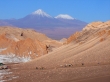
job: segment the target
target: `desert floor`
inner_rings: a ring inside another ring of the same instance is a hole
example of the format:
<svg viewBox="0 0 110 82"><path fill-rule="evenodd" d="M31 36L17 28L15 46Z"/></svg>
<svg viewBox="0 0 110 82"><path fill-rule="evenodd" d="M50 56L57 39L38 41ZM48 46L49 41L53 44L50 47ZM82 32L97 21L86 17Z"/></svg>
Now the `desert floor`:
<svg viewBox="0 0 110 82"><path fill-rule="evenodd" d="M110 64L99 65L83 66L78 66L74 67L76 66L70 67L64 67L48 68L40 69L36 69L34 66L30 68L31 67L26 67L25 65L23 66L20 64L10 64L10 66L9 64L10 68L9 72L13 72L11 74L5 75L3 79L5 80L9 80L6 82L110 82Z"/></svg>

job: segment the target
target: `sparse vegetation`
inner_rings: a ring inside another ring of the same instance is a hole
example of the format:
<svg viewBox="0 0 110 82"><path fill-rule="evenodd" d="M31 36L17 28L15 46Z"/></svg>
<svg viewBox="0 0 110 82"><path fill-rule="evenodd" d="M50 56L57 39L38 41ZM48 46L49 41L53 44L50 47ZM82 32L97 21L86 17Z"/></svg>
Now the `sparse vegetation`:
<svg viewBox="0 0 110 82"><path fill-rule="evenodd" d="M44 70L46 68L42 67L36 67L37 70Z"/></svg>

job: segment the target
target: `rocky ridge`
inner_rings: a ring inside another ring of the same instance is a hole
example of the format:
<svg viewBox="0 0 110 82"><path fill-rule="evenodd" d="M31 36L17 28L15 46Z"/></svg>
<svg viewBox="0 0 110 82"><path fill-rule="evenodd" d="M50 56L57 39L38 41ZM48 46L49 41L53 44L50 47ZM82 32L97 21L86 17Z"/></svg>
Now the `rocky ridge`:
<svg viewBox="0 0 110 82"><path fill-rule="evenodd" d="M95 37L100 38L100 41L102 41L102 39L105 40L109 34L110 32L110 21L106 21L108 22L93 22L89 24L85 27L84 26L83 30L75 33L68 38L66 43L68 44L72 42L81 43L83 43L87 41L88 40L95 38Z"/></svg>
<svg viewBox="0 0 110 82"><path fill-rule="evenodd" d="M55 40L53 40L49 38L45 35L37 32L35 30L27 29L23 29L15 27L10 27L6 26L4 27L0 27L0 54L3 55L12 56L17 57L15 56L20 57L31 59L34 59L41 56L46 54L51 51L52 51L52 47L56 48L62 45L62 43Z"/></svg>

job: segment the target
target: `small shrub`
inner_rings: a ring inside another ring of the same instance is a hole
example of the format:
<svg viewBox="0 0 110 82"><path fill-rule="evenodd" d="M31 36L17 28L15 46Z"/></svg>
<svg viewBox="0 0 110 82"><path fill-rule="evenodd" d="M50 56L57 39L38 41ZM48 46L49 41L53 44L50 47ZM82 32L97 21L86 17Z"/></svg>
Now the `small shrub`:
<svg viewBox="0 0 110 82"><path fill-rule="evenodd" d="M38 69L38 67L35 68Z"/></svg>
<svg viewBox="0 0 110 82"><path fill-rule="evenodd" d="M82 67L84 64L85 63L82 63Z"/></svg>

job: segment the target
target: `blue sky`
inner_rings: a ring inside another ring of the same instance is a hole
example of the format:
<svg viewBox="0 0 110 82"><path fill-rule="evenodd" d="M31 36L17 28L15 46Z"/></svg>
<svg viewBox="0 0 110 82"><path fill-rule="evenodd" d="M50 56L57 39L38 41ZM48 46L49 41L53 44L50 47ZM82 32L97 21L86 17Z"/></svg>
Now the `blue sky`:
<svg viewBox="0 0 110 82"><path fill-rule="evenodd" d="M7 19L14 18L18 19L23 17L37 10L37 9L41 9L50 15L54 17L55 16L59 15L60 14L67 14L73 17L74 18L84 21L90 23L88 22L99 21L106 21L110 20L110 0L0 0L0 19Z"/></svg>

